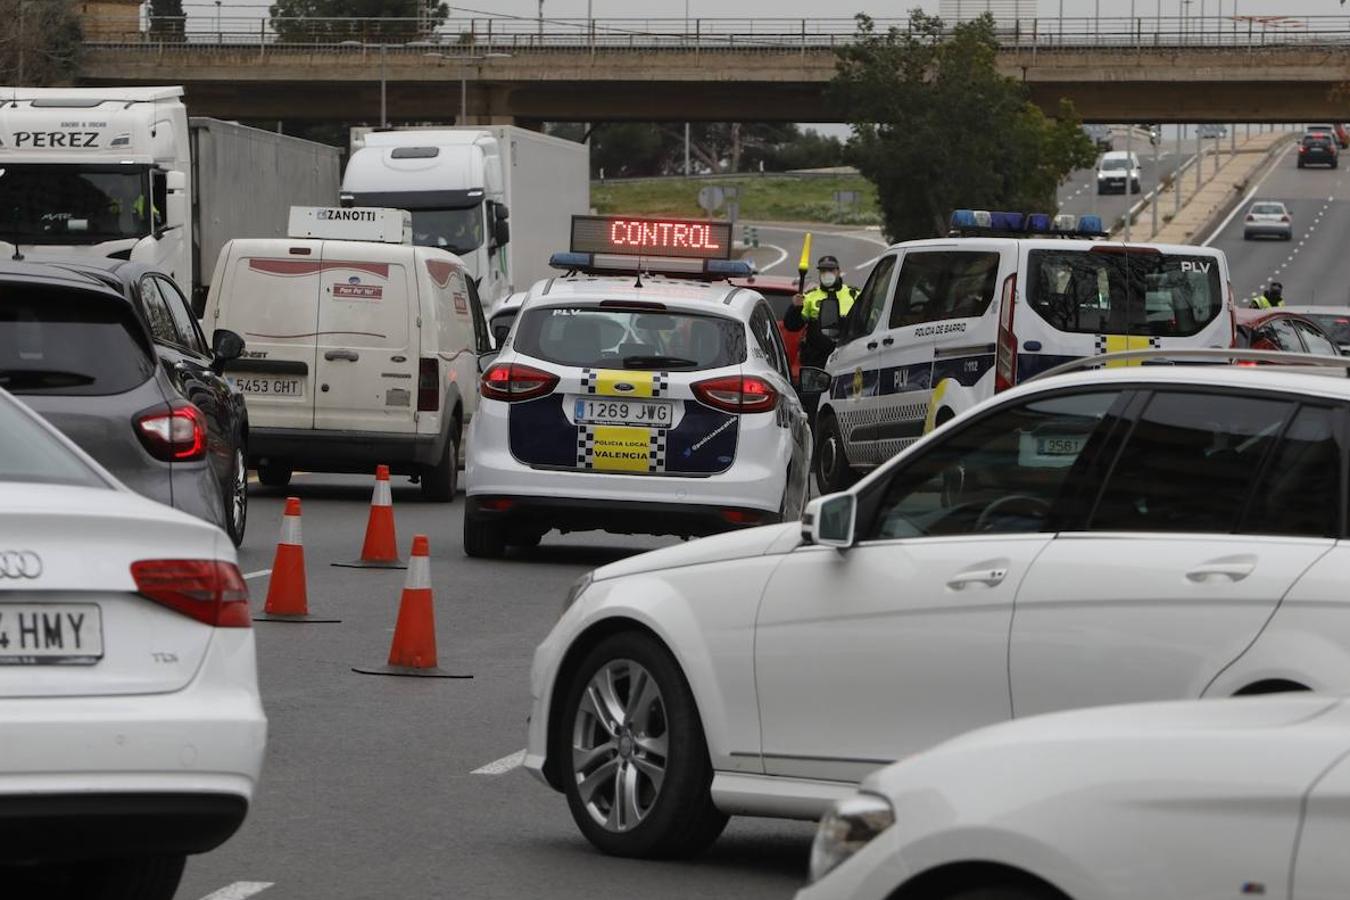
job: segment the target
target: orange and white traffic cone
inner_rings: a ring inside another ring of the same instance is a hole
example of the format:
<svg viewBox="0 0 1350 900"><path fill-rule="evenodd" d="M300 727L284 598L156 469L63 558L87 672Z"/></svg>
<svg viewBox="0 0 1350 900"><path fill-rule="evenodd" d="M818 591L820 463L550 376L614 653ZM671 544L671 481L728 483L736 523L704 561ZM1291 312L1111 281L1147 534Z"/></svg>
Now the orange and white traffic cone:
<svg viewBox="0 0 1350 900"><path fill-rule="evenodd" d="M320 622L337 622L341 620L320 618L309 615L307 603L307 593L301 522L301 501L295 497L289 497L286 501L279 540L274 558L263 616L255 616L255 621Z"/></svg>
<svg viewBox="0 0 1350 900"><path fill-rule="evenodd" d="M387 665L369 668L353 667L353 671L365 674L455 678L473 678L471 674L453 674L438 668L433 601L430 576L429 541L425 535L415 535Z"/></svg>
<svg viewBox="0 0 1350 900"><path fill-rule="evenodd" d="M388 466L382 464L377 466L375 483L368 518L366 531L360 557L354 561L332 564L341 567L372 568L407 568L406 564L398 558L397 544Z"/></svg>

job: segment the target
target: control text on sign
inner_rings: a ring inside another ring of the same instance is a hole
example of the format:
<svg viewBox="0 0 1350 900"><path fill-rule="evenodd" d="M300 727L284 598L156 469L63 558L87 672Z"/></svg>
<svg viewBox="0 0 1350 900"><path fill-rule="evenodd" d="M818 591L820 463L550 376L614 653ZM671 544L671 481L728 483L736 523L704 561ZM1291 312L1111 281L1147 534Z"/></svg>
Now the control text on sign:
<svg viewBox="0 0 1350 900"><path fill-rule="evenodd" d="M605 253L689 258L730 259L731 241L731 225L725 222L597 216L575 216L572 221L572 252Z"/></svg>

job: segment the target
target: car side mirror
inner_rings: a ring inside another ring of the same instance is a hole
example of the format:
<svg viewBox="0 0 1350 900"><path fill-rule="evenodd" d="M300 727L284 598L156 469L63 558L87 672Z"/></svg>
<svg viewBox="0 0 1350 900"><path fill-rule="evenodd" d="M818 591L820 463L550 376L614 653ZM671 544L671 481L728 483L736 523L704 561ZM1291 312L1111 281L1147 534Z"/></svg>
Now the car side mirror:
<svg viewBox="0 0 1350 900"><path fill-rule="evenodd" d="M494 350L485 352L478 354L477 361L477 366L480 376L486 372L491 366L498 356L500 351Z"/></svg>
<svg viewBox="0 0 1350 900"><path fill-rule="evenodd" d="M242 356L245 348L245 340L237 333L227 329L218 329L213 332L212 341L213 356L212 369L218 374L223 373L225 364Z"/></svg>
<svg viewBox="0 0 1350 900"><path fill-rule="evenodd" d="M827 392L830 388L832 379L828 372L820 368L805 366L800 368L799 383L800 392L804 394L819 394Z"/></svg>
<svg viewBox="0 0 1350 900"><path fill-rule="evenodd" d="M855 542L856 508L856 495L846 492L818 498L808 504L802 518L802 537L809 544L834 547L841 550L851 548Z"/></svg>

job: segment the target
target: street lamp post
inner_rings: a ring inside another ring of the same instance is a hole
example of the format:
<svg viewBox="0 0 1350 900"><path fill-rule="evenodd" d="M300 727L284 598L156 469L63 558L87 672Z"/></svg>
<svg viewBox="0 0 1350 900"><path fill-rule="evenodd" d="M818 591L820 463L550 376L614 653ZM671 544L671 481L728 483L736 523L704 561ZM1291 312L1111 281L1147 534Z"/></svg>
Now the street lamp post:
<svg viewBox="0 0 1350 900"><path fill-rule="evenodd" d="M218 45L223 43L221 24L221 12L222 0L215 0L216 12L217 38Z"/></svg>
<svg viewBox="0 0 1350 900"><path fill-rule="evenodd" d="M380 46L380 111L381 127L384 128L388 126L387 114L387 90L386 67L386 52L387 44L381 42Z"/></svg>

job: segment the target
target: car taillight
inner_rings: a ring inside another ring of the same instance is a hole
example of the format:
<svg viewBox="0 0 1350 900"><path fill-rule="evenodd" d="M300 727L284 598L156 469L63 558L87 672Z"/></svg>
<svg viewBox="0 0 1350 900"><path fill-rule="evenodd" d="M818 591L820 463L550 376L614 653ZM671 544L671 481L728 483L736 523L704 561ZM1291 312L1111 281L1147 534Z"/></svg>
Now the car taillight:
<svg viewBox="0 0 1350 900"><path fill-rule="evenodd" d="M1256 221L1256 217L1252 214L1248 214L1245 221L1252 222Z"/></svg>
<svg viewBox="0 0 1350 900"><path fill-rule="evenodd" d="M732 375L720 377L694 383L692 389L696 397L705 404L725 412L740 414L772 411L778 404L779 394L767 381L755 376Z"/></svg>
<svg viewBox="0 0 1350 900"><path fill-rule="evenodd" d="M131 572L138 593L155 602L211 626L226 628L251 628L251 618L247 585L235 564L216 560L164 559L138 561L131 564Z"/></svg>
<svg viewBox="0 0 1350 900"><path fill-rule="evenodd" d="M419 362L418 393L417 410L434 412L440 408L440 387L439 364L437 358L421 358Z"/></svg>
<svg viewBox="0 0 1350 900"><path fill-rule="evenodd" d="M480 384L480 392L483 397L508 402L516 402L545 396L551 393L559 380L558 375L517 363L505 363L491 366L483 375Z"/></svg>
<svg viewBox="0 0 1350 900"><path fill-rule="evenodd" d="M996 393L1011 387L1016 383L1017 371L1017 340L1013 330L1015 313L1014 309L1016 286L1016 273L1007 276L1004 283L1001 300L998 338L996 347L995 388Z"/></svg>
<svg viewBox="0 0 1350 900"><path fill-rule="evenodd" d="M164 461L192 461L204 458L207 447L207 431L204 413L192 403L180 399L138 413L133 419L135 430L142 443L153 456Z"/></svg>
<svg viewBox="0 0 1350 900"><path fill-rule="evenodd" d="M767 514L759 511L728 508L721 511L721 516L727 523L735 525L754 525L762 523Z"/></svg>
<svg viewBox="0 0 1350 900"><path fill-rule="evenodd" d="M1289 223L1291 221L1291 217L1286 214L1281 216L1281 222L1285 223Z"/></svg>
<svg viewBox="0 0 1350 900"><path fill-rule="evenodd" d="M1299 153L1306 153L1306 152L1308 148L1306 145L1300 145L1299 148Z"/></svg>

